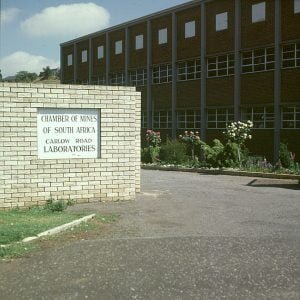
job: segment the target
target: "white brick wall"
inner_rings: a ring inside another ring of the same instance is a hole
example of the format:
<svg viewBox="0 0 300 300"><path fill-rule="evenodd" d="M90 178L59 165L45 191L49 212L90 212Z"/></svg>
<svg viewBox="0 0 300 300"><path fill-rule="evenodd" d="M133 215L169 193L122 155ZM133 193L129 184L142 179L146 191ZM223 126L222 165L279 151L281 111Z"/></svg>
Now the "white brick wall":
<svg viewBox="0 0 300 300"><path fill-rule="evenodd" d="M0 83L0 208L31 206L37 204L42 204L51 197L59 199L73 199L79 202L131 200L135 198L135 193L140 191L140 126L141 96L134 88L128 87L87 86L73 85L49 85L17 83ZM101 158L90 159L39 159L37 145L37 108L86 108L101 109Z"/></svg>

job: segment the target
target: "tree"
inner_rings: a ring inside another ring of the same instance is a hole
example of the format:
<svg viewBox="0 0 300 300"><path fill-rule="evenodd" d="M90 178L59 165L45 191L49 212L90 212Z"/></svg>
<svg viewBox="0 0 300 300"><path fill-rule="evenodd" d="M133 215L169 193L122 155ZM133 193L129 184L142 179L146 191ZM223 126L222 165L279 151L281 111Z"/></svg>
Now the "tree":
<svg viewBox="0 0 300 300"><path fill-rule="evenodd" d="M16 75L15 77L15 81L18 82L31 82L37 79L37 75L36 73L32 73L25 71L19 71Z"/></svg>
<svg viewBox="0 0 300 300"><path fill-rule="evenodd" d="M39 74L44 78L42 79L48 79L50 77L52 72L51 71L50 67L48 66L44 68L43 67L43 71Z"/></svg>
<svg viewBox="0 0 300 300"><path fill-rule="evenodd" d="M2 82L2 77L1 68L0 71L0 82Z"/></svg>

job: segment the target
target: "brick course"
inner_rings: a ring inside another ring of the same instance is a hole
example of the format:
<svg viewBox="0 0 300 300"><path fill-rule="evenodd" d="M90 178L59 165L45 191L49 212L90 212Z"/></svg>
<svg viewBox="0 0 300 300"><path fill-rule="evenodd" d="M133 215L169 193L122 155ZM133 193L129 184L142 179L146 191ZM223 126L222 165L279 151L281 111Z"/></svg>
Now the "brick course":
<svg viewBox="0 0 300 300"><path fill-rule="evenodd" d="M14 83L0 83L0 208L25 207L44 204L50 197L58 199L73 199L79 202L132 200L140 189L140 114L141 106L140 93L129 87L84 86L76 85L41 85ZM38 159L37 136L37 108L50 108L92 108L101 110L101 127L100 134L101 154L100 158L45 159Z"/></svg>

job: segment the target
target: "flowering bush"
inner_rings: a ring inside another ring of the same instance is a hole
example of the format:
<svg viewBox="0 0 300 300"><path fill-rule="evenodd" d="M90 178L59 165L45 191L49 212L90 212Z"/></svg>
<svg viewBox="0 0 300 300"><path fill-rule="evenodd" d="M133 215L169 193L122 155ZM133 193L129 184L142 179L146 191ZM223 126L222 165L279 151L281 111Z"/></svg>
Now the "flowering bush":
<svg viewBox="0 0 300 300"><path fill-rule="evenodd" d="M185 130L184 135L180 135L179 138L182 142L186 143L190 148L191 154L192 154L192 158L195 159L195 147L196 145L200 145L201 140L200 139L199 132L196 131L195 133L192 131L189 132Z"/></svg>
<svg viewBox="0 0 300 300"><path fill-rule="evenodd" d="M243 153L242 150L242 146L244 146L246 140L248 139L252 139L252 135L250 134L252 127L253 129L253 125L252 121L249 120L245 123L240 121L236 122L233 122L229 125L227 127L225 132L223 132L227 138L229 143L234 143L237 145L237 149L238 159L240 167L241 167L241 157Z"/></svg>
<svg viewBox="0 0 300 300"><path fill-rule="evenodd" d="M185 130L184 135L180 135L179 138L182 141L188 144L195 145L199 144L200 143L200 139L199 132L196 131L195 133L192 131L189 132Z"/></svg>
<svg viewBox="0 0 300 300"><path fill-rule="evenodd" d="M253 123L249 120L245 123L240 121L236 122L232 122L229 126L228 124L226 131L222 133L224 133L228 140L237 144L240 146L244 144L247 139L251 139L252 135L250 134L251 130L253 127Z"/></svg>
<svg viewBox="0 0 300 300"><path fill-rule="evenodd" d="M152 146L155 147L160 145L161 141L160 132L156 132L152 130L147 130L146 133L146 140L148 144L148 146Z"/></svg>

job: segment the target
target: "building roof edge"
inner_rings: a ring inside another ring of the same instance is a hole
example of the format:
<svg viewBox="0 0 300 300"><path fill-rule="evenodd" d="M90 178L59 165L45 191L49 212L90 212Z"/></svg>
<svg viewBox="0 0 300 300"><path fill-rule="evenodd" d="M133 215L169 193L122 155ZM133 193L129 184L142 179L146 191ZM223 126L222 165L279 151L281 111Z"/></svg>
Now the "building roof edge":
<svg viewBox="0 0 300 300"><path fill-rule="evenodd" d="M160 17L169 13L178 11L195 6L199 5L202 2L209 2L213 0L194 0L174 6L157 12L129 21L98 31L77 38L64 42L60 43L60 47L69 45L91 38L98 36L99 34L103 34L107 33L123 28L139 23L143 21L146 21Z"/></svg>

